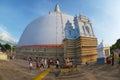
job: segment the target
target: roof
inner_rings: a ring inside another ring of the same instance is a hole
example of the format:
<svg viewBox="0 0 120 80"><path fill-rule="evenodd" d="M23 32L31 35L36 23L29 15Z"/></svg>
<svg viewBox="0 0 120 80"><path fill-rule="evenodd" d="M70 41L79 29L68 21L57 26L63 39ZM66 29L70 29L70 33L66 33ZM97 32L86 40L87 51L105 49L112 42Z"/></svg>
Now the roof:
<svg viewBox="0 0 120 80"><path fill-rule="evenodd" d="M18 48L22 48L35 47L63 47L63 44L36 44L38 45L34 44L32 45L27 45L16 47Z"/></svg>

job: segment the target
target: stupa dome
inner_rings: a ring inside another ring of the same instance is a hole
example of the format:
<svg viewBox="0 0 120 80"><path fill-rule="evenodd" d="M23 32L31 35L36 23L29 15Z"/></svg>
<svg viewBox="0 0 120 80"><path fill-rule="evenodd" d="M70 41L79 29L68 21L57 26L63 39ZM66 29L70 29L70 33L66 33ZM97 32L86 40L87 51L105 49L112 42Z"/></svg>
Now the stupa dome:
<svg viewBox="0 0 120 80"><path fill-rule="evenodd" d="M63 40L65 35L64 31L65 25L68 20L73 24L73 19L74 17L64 13L60 11L59 6L60 5L56 5L56 7L54 11L50 11L48 15L42 16L33 21L29 24L28 25L21 36L19 41L18 46L34 45L42 45L57 44L63 44Z"/></svg>

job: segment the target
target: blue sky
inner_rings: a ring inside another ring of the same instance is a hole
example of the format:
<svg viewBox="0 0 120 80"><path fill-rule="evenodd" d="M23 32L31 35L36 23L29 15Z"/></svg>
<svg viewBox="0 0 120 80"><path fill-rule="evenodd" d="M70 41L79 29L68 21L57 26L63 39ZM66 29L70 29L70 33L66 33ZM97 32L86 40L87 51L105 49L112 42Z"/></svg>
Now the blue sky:
<svg viewBox="0 0 120 80"><path fill-rule="evenodd" d="M98 39L99 42L103 41L102 40L107 44L109 45L114 44L117 39L120 38L120 4L119 6L120 0L0 0L0 38L4 39L5 40L15 40L13 41L19 40L19 39L22 34L22 33L28 24L35 19L41 16L48 14L50 10L54 10L55 5L58 3L60 6L61 11L73 16L78 15L81 13L86 16L92 21L93 27L95 34Z"/></svg>

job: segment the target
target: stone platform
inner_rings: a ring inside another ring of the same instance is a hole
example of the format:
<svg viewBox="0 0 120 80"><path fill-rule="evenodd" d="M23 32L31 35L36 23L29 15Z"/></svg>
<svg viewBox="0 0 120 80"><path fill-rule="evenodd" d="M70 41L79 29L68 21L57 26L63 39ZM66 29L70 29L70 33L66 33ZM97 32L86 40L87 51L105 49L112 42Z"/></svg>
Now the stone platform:
<svg viewBox="0 0 120 80"><path fill-rule="evenodd" d="M97 58L97 63L100 64L105 64L105 58Z"/></svg>
<svg viewBox="0 0 120 80"><path fill-rule="evenodd" d="M77 65L65 65L67 66L62 66L60 70L60 76L65 75L70 75L77 74L78 73L77 66Z"/></svg>

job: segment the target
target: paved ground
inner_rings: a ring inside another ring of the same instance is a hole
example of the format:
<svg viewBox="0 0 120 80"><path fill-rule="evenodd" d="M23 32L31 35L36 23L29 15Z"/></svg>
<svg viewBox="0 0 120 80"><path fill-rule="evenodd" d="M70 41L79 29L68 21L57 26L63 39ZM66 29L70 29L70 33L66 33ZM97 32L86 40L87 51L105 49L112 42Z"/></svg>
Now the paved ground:
<svg viewBox="0 0 120 80"><path fill-rule="evenodd" d="M51 66L51 68L49 68L43 71L37 76L32 79L33 80L42 80L51 72L53 72L51 71L55 69L55 66ZM54 77L54 75L50 75L52 76L53 79ZM49 77L49 79L50 79L50 78Z"/></svg>
<svg viewBox="0 0 120 80"><path fill-rule="evenodd" d="M43 80L120 80L120 71L119 73L117 68L118 68L117 64L116 64L113 66L106 64L102 65L104 64L99 65L101 64L90 64L89 66L83 65L78 66L79 73L78 74L68 75L64 75L60 76L56 75L57 73L57 71L60 72L58 71L60 70L56 70L56 69L44 78Z"/></svg>
<svg viewBox="0 0 120 80"><path fill-rule="evenodd" d="M87 66L88 65L79 65L77 68L79 72L78 74L68 75L59 75L59 71L61 70L57 69L53 69L48 75L46 74L42 80L120 80L120 72L118 72L118 68L117 63L113 66L106 64L102 65L98 64L91 64ZM43 72L44 74L45 69L41 68L42 69L36 69L35 67L35 63L33 63L33 69L30 73L28 70L28 61L22 60L21 60L15 59L17 60L4 61L0 61L0 80L31 80L37 76L42 74Z"/></svg>

